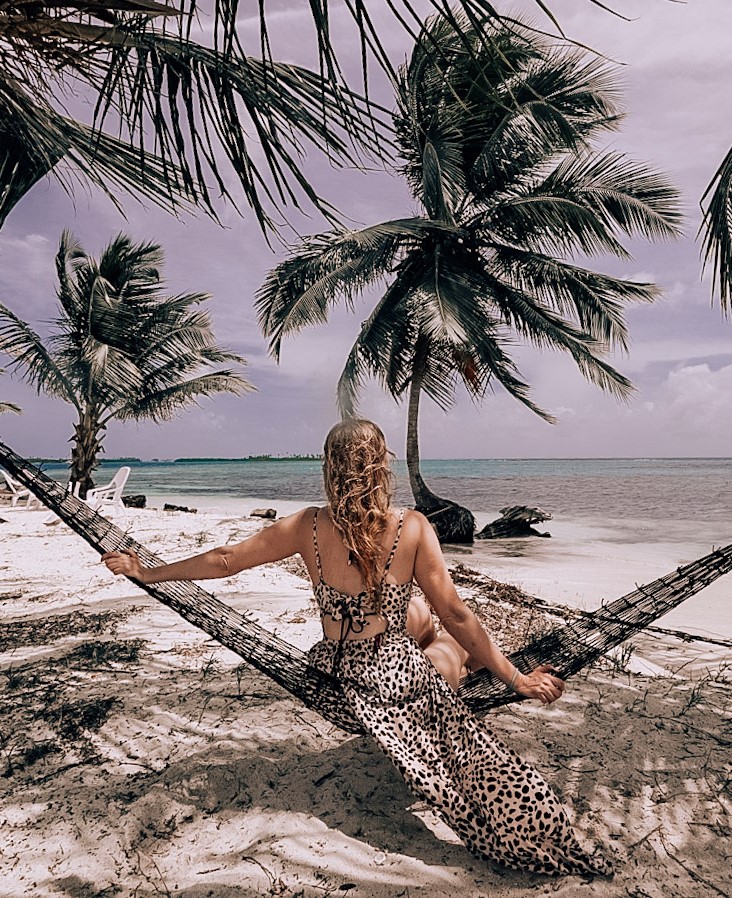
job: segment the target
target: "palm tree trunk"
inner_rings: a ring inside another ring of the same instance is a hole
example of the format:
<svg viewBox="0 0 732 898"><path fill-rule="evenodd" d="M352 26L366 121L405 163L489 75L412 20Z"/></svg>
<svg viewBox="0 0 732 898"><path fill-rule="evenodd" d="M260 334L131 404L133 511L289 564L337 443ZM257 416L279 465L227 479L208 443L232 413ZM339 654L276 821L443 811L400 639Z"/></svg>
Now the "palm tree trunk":
<svg viewBox="0 0 732 898"><path fill-rule="evenodd" d="M434 527L441 542L462 543L472 543L475 529L475 519L470 511L456 503L438 496L429 489L421 475L418 434L419 406L428 348L426 342L418 339L413 362L408 405L406 458L410 484L415 501L416 509L426 515Z"/></svg>
<svg viewBox="0 0 732 898"><path fill-rule="evenodd" d="M426 346L418 341L413 362L413 368L409 394L408 409L406 455L406 459L410 485L417 508L430 511L440 507L444 501L435 495L427 486L421 474L420 467L419 441L418 432L419 408L424 372L423 368L426 360Z"/></svg>
<svg viewBox="0 0 732 898"><path fill-rule="evenodd" d="M75 425L71 458L70 480L79 484L79 497L85 498L89 489L93 487L92 471L98 466L97 457L102 450L102 438L98 435L106 428L100 423L97 411L94 407L87 406L79 417L78 423Z"/></svg>

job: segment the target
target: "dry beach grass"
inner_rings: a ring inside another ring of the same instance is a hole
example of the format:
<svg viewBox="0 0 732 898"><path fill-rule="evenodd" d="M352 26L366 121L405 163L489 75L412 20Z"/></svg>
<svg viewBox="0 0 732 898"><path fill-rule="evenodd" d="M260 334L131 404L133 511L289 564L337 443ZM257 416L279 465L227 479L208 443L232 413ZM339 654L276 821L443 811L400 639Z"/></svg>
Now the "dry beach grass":
<svg viewBox="0 0 732 898"><path fill-rule="evenodd" d="M302 896L496 896L502 898L548 895L647 898L698 898L732 893L732 729L730 679L724 666L651 678L623 671L625 656L584 673L559 705L546 709L526 704L494 712L488 725L543 771L566 800L582 838L609 846L619 868L614 880L553 879L496 868L471 856L429 810L415 801L389 763L367 739L346 736L127 582L111 579L93 552L64 527L44 527L45 512L14 511L0 527L0 659L1 809L0 896L87 898L173 896L227 898L261 895ZM213 586L218 595L304 647L316 638L318 624L308 586L293 563L252 571ZM262 523L239 517L129 512L125 522L140 540L168 558L244 536ZM519 619L512 604L487 605L490 625L507 643L544 621L534 613ZM684 665L684 647L647 638L636 645L639 653Z"/></svg>

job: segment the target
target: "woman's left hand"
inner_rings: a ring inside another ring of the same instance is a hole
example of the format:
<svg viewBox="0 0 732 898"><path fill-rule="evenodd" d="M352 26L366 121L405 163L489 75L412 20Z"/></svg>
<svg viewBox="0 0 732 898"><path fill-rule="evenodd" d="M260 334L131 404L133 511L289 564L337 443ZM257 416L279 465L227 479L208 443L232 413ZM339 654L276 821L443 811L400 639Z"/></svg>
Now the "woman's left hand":
<svg viewBox="0 0 732 898"><path fill-rule="evenodd" d="M551 665L541 665L528 675L520 674L513 687L516 692L529 698L539 699L544 704L550 704L562 696L565 686L564 681L557 677Z"/></svg>

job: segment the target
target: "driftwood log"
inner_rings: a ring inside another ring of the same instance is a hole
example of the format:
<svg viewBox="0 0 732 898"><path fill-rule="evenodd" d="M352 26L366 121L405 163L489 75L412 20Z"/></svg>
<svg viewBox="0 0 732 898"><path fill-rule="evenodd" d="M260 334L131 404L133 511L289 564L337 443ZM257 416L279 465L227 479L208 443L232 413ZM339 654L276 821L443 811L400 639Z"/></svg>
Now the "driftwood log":
<svg viewBox="0 0 732 898"><path fill-rule="evenodd" d="M189 513L193 514L197 513L197 508L190 508L186 506L182 506L170 503L164 503L163 508L164 511L169 512L173 511Z"/></svg>
<svg viewBox="0 0 732 898"><path fill-rule="evenodd" d="M549 538L551 534L535 530L532 525L544 521L551 520L551 514L540 509L526 506L514 506L501 509L501 517L490 523L475 535L475 539L494 539L533 536Z"/></svg>
<svg viewBox="0 0 732 898"><path fill-rule="evenodd" d="M134 494L136 495L123 496L122 501L123 505L128 508L137 508L139 509L146 508L146 495L142 494Z"/></svg>
<svg viewBox="0 0 732 898"><path fill-rule="evenodd" d="M250 517L258 517L272 520L276 519L277 515L276 509L272 508L255 508L250 513Z"/></svg>

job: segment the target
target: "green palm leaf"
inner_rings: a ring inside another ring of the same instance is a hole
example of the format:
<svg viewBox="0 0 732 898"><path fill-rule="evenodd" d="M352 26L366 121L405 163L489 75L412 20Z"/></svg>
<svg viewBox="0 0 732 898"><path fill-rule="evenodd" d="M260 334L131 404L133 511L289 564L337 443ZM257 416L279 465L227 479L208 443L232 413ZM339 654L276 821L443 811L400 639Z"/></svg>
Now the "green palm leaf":
<svg viewBox="0 0 732 898"><path fill-rule="evenodd" d="M493 299L508 324L520 334L538 346L556 348L569 353L582 373L590 382L620 399L627 399L635 391L632 383L623 375L599 357L605 350L604 345L536 301L532 297L497 278L487 277Z"/></svg>
<svg viewBox="0 0 732 898"><path fill-rule="evenodd" d="M0 226L17 203L38 180L53 171L65 189L71 191L79 178L103 190L116 205L118 191L139 193L169 211L189 207L195 200L195 193L183 183L181 170L170 161L166 161L148 151L141 166L140 153L127 142L59 114L42 98L34 97L17 81L5 78L0 70L0 208Z"/></svg>
<svg viewBox="0 0 732 898"><path fill-rule="evenodd" d="M634 282L598 273L537 252L530 252L514 247L492 245L490 249L495 259L495 268L515 286L561 314L574 316L582 328L594 339L610 347L618 346L624 350L628 349L628 334L624 316L625 304L632 301L652 302L659 294L659 290L654 284Z"/></svg>

